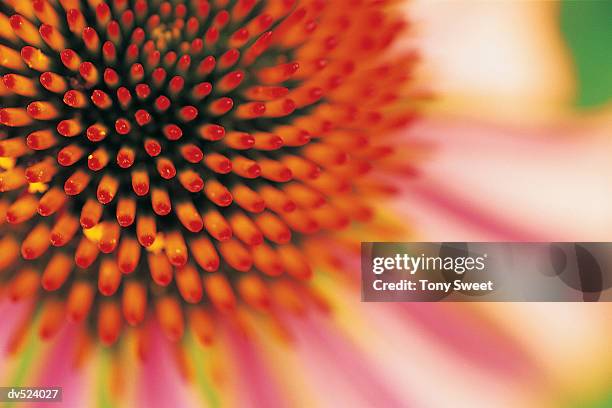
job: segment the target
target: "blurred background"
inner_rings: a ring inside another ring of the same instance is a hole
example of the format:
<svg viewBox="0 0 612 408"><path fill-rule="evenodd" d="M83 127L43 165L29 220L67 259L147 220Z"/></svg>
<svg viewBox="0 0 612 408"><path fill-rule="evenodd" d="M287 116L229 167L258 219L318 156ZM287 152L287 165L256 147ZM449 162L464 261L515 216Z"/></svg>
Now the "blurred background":
<svg viewBox="0 0 612 408"><path fill-rule="evenodd" d="M473 239L502 240L609 240L612 229L612 212L610 208L612 166L609 159L612 145L612 51L608 45L612 39L612 3L608 1L418 1L408 6L419 46L424 55L424 74L435 88L438 98L430 107L426 120L410 133L436 145L436 153L426 163L420 183L408 187L411 204L399 203L400 207L407 208L414 204L419 214L418 231L433 240Z"/></svg>
<svg viewBox="0 0 612 408"><path fill-rule="evenodd" d="M434 86L437 99L429 105L426 119L409 131L410 136L432 145L435 153L423 164L421 176L405 187L405 196L395 207L414 222L415 240L456 241L609 241L612 235L612 62L612 1L453 1L417 1L407 6L419 48L423 54L423 73ZM449 343L475 342L473 353L491 364L498 352L516 364L521 358L504 351L509 343L483 336L481 329L464 322L476 317L492 320L485 327L501 329L532 365L520 374L520 385L488 368L488 375L471 378L478 363L459 345L464 359L451 370L427 367L422 373L423 383L429 384L428 392L415 406L473 406L612 407L612 371L609 344L612 309L608 304L514 304L448 305L412 305L423 320L444 311L437 324L428 320L423 326L440 326L457 318L457 332L451 333L438 327L435 332ZM443 360L446 352L431 344L423 347Z"/></svg>

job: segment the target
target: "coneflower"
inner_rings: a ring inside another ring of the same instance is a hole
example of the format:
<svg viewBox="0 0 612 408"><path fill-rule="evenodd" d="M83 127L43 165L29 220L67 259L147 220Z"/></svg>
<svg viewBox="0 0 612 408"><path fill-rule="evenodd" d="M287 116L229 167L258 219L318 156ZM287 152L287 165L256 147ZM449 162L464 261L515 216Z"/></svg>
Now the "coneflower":
<svg viewBox="0 0 612 408"><path fill-rule="evenodd" d="M389 46L405 25L390 1L324 0L151 1L3 0L0 8L1 132L0 215L0 280L11 299L36 298L40 306L40 335L53 336L66 319L88 322L105 344L115 343L125 323L137 327L148 315L148 307L170 339L180 339L188 323L197 336L207 340L213 335L211 311L231 311L239 301L262 311L270 308L269 283L276 279L303 280L313 273L299 243L306 235L343 228L353 221L367 221L373 214L366 201L384 188L384 181L367 175L371 168L385 169L383 159L392 152L392 132L413 117L403 100L402 85L409 77L414 56L389 57Z"/></svg>

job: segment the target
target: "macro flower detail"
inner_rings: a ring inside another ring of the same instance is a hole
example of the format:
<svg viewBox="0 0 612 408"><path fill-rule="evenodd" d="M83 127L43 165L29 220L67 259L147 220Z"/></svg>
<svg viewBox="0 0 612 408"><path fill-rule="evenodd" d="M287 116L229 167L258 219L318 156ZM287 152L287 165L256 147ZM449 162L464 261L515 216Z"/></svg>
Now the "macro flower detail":
<svg viewBox="0 0 612 408"><path fill-rule="evenodd" d="M395 156L394 131L410 122L415 114L404 93L416 55L391 53L391 45L406 25L391 1L325 0L149 1L4 0L0 9L0 139L0 270L5 294L15 300L36 299L41 337L51 337L67 319L86 322L106 345L116 342L124 326L138 326L151 315L170 339L179 340L188 326L205 343L213 337L216 313L231 313L239 303L266 312L276 298L294 296L314 271L303 247L311 240L373 217L372 201L380 194L391 191L383 173L411 172L410 167Z"/></svg>

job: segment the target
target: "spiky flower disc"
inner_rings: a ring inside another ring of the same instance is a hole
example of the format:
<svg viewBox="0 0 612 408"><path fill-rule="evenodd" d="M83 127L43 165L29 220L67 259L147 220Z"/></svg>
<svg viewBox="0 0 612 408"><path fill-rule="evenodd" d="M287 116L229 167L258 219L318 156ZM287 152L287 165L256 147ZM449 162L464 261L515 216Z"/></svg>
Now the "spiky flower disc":
<svg viewBox="0 0 612 408"><path fill-rule="evenodd" d="M149 302L163 330L173 339L181 338L186 317L200 338L210 336L210 309L231 310L238 299L255 308L265 309L269 303L267 283L282 275L284 279L306 279L312 272L298 244L304 235L342 228L352 220L365 221L372 215L363 198L379 189L375 180L365 174L390 152L387 135L411 117L397 102L401 83L407 79L412 58L389 60L386 52L404 23L394 15L391 1L323 0L152 1L4 0L0 12L1 125L0 154L4 170L0 175L2 237L0 241L0 268L7 293L14 299L40 296L43 303L40 332L47 337L59 328L64 316L93 323L103 343L112 344L118 337L124 321L135 326L145 319Z"/></svg>

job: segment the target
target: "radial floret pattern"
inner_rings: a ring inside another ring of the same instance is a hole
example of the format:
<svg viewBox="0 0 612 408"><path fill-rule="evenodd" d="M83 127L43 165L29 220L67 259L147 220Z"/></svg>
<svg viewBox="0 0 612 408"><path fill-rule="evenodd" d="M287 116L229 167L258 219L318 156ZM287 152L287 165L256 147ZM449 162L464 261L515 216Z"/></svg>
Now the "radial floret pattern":
<svg viewBox="0 0 612 408"><path fill-rule="evenodd" d="M151 311L169 338L180 339L188 323L201 338L211 337L211 311L230 311L240 302L261 310L269 308L271 284L308 279L313 272L300 244L310 236L343 228L353 221L364 222L373 217L367 198L386 189L372 174L386 165L384 159L393 153L391 133L412 119L413 113L402 100L402 90L416 58L412 55L392 56L388 50L405 26L392 1L252 0L183 1L5 0L0 4L0 166L0 273L4 288L13 299L40 298L40 334L47 337L56 332L65 317L91 325L105 344L115 343L124 325L138 326Z"/></svg>

